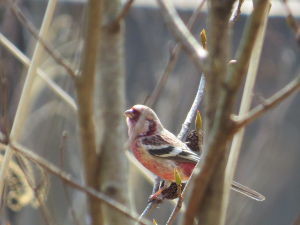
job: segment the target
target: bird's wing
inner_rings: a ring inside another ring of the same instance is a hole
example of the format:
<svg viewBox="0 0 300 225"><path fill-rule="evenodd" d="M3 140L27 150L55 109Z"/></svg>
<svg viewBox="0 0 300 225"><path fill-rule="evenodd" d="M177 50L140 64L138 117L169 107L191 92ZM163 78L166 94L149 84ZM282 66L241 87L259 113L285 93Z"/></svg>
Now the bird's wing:
<svg viewBox="0 0 300 225"><path fill-rule="evenodd" d="M199 161L200 157L195 153L193 152L182 142L179 139L169 132L165 132L163 133L158 135L154 135L142 138L141 142L143 146L147 151L147 152L153 156L165 158L177 161L188 162L194 163L195 164Z"/></svg>

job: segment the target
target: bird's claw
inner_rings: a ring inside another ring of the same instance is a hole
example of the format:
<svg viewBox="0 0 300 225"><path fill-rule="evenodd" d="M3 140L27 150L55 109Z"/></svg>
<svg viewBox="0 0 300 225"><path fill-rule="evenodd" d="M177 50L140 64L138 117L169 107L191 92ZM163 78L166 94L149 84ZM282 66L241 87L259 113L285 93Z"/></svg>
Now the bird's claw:
<svg viewBox="0 0 300 225"><path fill-rule="evenodd" d="M153 194L155 195L151 195L148 200L148 204L149 203L153 201L157 201L157 203L162 203L164 199L164 198L157 197L157 195Z"/></svg>

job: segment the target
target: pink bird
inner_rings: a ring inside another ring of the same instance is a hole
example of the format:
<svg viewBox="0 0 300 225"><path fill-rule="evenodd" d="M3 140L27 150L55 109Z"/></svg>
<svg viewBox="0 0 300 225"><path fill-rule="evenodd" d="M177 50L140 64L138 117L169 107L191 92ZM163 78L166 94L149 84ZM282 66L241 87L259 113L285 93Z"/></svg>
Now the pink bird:
<svg viewBox="0 0 300 225"><path fill-rule="evenodd" d="M150 200L155 199L165 188L169 187L172 182L175 182L174 173L174 168L177 169L183 183L187 182L195 166L200 159L198 155L189 149L187 145L180 140L173 134L164 128L154 111L149 107L142 105L136 105L123 113L127 118L128 131L130 143L129 143L131 151L136 158L143 166L156 175L165 180L165 185L156 193L150 197ZM234 181L233 180L231 188L249 197L262 202L265 198L260 194Z"/></svg>

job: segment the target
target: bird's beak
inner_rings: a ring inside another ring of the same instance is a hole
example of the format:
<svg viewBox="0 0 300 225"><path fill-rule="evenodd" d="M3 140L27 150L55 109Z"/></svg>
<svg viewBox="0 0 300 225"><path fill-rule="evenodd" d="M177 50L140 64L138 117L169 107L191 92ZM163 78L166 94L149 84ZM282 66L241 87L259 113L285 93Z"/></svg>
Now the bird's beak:
<svg viewBox="0 0 300 225"><path fill-rule="evenodd" d="M130 110L126 110L124 113L125 116L131 118L135 117L134 116L133 113L133 109L128 109Z"/></svg>

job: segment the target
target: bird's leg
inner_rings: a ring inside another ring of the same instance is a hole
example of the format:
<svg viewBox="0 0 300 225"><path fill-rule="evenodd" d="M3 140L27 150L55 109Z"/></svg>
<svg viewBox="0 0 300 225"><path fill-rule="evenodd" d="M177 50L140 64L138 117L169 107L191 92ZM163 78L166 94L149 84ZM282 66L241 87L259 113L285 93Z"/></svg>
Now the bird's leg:
<svg viewBox="0 0 300 225"><path fill-rule="evenodd" d="M154 194L149 197L149 201L151 201L155 199L162 200L164 199L156 197L163 191L170 186L172 182L170 181L165 180L164 182L164 186L161 188Z"/></svg>

